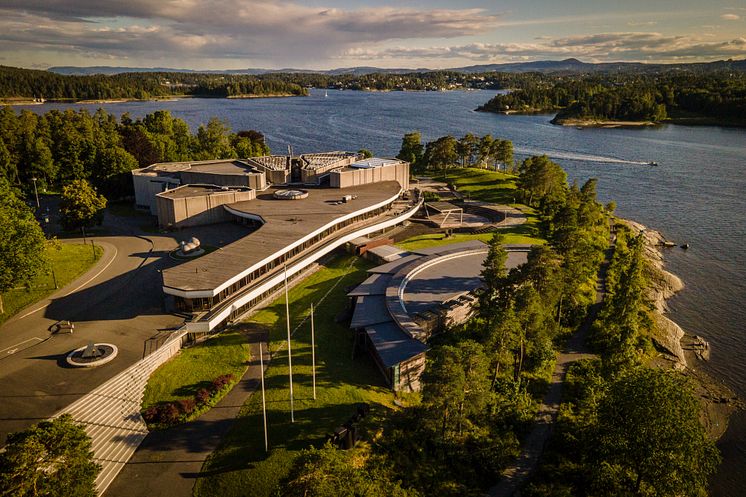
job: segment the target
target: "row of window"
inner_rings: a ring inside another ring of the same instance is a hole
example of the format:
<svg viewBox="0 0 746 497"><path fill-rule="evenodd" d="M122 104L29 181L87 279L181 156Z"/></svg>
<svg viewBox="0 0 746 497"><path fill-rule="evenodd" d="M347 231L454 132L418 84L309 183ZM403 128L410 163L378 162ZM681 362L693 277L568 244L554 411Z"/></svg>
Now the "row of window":
<svg viewBox="0 0 746 497"><path fill-rule="evenodd" d="M376 217L391 209L391 204L356 216L338 223L281 255L245 276L220 292L216 296L201 298L176 298L176 305L181 311L194 312L207 311L213 309L223 301L229 300L249 287L257 280L262 278L277 268L283 267L286 263L309 248L318 244L336 232L364 220ZM241 222L253 222L244 218L240 218Z"/></svg>

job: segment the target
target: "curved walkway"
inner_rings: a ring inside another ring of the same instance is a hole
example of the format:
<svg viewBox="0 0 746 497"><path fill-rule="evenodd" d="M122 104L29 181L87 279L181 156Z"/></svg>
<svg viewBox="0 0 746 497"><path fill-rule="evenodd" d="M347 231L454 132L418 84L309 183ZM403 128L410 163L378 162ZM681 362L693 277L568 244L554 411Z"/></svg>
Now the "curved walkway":
<svg viewBox="0 0 746 497"><path fill-rule="evenodd" d="M563 351L558 355L556 364L549 387L538 410L534 427L524 441L521 453L513 464L502 472L503 478L487 492L487 497L511 497L524 485L531 474L536 469L545 446L552 434L552 427L556 420L562 396L563 383L568 369L572 362L597 357L591 353L586 344L586 338L591 325L594 321L603 301L605 293L605 281L606 273L613 251L613 246L606 250L605 259L599 270L596 285L596 301L591 307L583 323L576 333L568 340Z"/></svg>
<svg viewBox="0 0 746 497"><path fill-rule="evenodd" d="M249 366L239 382L234 387L218 404L194 421L165 430L150 432L131 456L117 478L113 482L106 493L107 497L148 497L165 495L171 497L191 497L193 487L205 460L218 446L238 415L242 407L258 386L259 370L259 343L266 340L265 331L261 329L253 329L247 332L252 357ZM267 368L270 358L264 346L264 363Z"/></svg>
<svg viewBox="0 0 746 497"><path fill-rule="evenodd" d="M181 339L187 332L182 330L171 337L164 345L151 355L133 365L59 412L55 415L70 414L74 420L83 425L92 440L93 460L101 465L102 469L96 479L96 488L100 496L116 476L147 434L148 430L140 414L140 407L146 384L153 371L181 349Z"/></svg>

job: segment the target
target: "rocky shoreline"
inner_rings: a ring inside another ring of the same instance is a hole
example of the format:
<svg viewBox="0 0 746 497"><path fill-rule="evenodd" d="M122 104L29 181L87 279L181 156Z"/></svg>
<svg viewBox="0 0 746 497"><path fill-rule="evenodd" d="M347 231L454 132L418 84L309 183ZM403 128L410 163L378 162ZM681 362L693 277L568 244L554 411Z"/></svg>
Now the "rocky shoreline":
<svg viewBox="0 0 746 497"><path fill-rule="evenodd" d="M720 381L714 378L701 368L701 362L709 360L710 350L709 343L702 337L685 332L679 325L666 316L668 309L666 301L671 297L684 288L684 283L679 277L665 270L661 248L670 245L661 233L650 229L639 223L628 220L620 220L634 231L643 233L645 240L645 255L649 263L648 282L649 280L648 296L654 307L652 315L654 323L653 341L659 353L652 361L652 366L678 370L690 378L703 405L702 421L712 439L718 439L725 433L729 417L735 410L743 407L742 403L730 389Z"/></svg>
<svg viewBox="0 0 746 497"><path fill-rule="evenodd" d="M631 128L655 126L659 125L659 122L649 121L629 121L596 119L590 118L560 118L556 117L550 121L552 124L566 126L573 126L583 128Z"/></svg>

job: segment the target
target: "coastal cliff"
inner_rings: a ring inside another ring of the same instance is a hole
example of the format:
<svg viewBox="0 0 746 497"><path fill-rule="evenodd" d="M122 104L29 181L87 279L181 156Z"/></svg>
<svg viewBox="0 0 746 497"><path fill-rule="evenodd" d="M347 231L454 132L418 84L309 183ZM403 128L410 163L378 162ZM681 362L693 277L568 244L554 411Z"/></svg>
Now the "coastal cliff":
<svg viewBox="0 0 746 497"><path fill-rule="evenodd" d="M679 325L665 315L668 311L667 300L685 287L681 278L665 270L662 248L667 239L660 233L634 221L622 220L633 232L642 233L645 239L645 256L649 263L647 276L649 283L647 296L653 306L651 316L654 324L651 338L659 353L651 362L653 366L678 370L691 379L696 391L703 404L702 420L711 438L717 439L725 433L729 416L737 409L741 407L741 402L729 388L703 370L700 363L709 359L710 348L708 342L702 337L685 332Z"/></svg>

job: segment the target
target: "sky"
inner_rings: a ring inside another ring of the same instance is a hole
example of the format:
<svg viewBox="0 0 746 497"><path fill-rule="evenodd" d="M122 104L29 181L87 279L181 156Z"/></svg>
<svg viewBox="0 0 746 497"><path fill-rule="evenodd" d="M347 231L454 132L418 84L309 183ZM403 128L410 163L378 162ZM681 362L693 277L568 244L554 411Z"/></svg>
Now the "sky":
<svg viewBox="0 0 746 497"><path fill-rule="evenodd" d="M393 68L446 68L480 64L573 58L588 61L694 62L746 57L746 3L740 0L494 0L431 1L317 0L304 1L276 0L0 0L0 65L43 69L59 65L91 66L160 67L198 69L294 68L315 70L357 66Z"/></svg>

